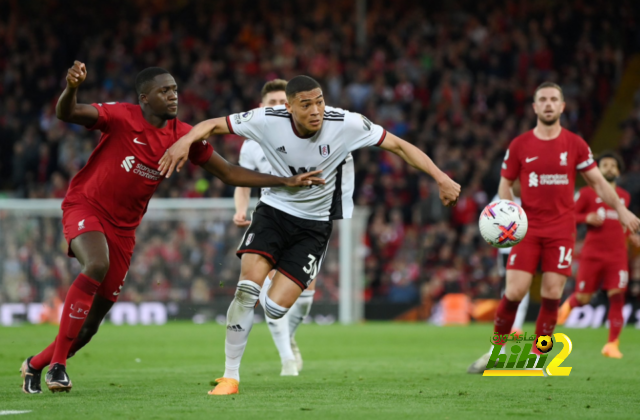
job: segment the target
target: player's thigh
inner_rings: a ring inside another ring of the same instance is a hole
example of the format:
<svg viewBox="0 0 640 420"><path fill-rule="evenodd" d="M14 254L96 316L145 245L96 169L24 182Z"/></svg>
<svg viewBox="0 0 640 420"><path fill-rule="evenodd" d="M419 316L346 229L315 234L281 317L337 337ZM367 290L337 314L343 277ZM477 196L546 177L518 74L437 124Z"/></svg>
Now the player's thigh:
<svg viewBox="0 0 640 420"><path fill-rule="evenodd" d="M521 301L530 289L531 283L533 278L533 274L527 271L508 269L506 275L506 281L505 296L512 301Z"/></svg>
<svg viewBox="0 0 640 420"><path fill-rule="evenodd" d="M560 299L562 295L567 278L568 277L560 273L552 272L543 272L542 278L541 293L541 297L549 299Z"/></svg>
<svg viewBox="0 0 640 420"><path fill-rule="evenodd" d="M251 253L241 254L241 268L239 281L246 280L250 280L257 284L262 285L267 277L273 278L271 274L273 266L273 263L268 259L259 254Z"/></svg>
<svg viewBox="0 0 640 420"><path fill-rule="evenodd" d="M542 269L543 273L552 272L567 277L572 274L572 266L573 250L575 243L575 239L571 234L566 237L556 238L543 238L542 263Z"/></svg>
<svg viewBox="0 0 640 420"><path fill-rule="evenodd" d="M277 268L278 272L282 274L298 285L302 289L306 289L313 280L317 277L325 256L332 230L332 222L306 221L300 227L297 232L294 232L293 238L288 245L278 263Z"/></svg>
<svg viewBox="0 0 640 420"><path fill-rule="evenodd" d="M253 214L251 224L245 232L237 250L236 255L242 259L242 270L249 269L246 265L244 261L263 261L254 257L250 257L245 260L244 255L257 255L270 262L272 268L276 265L281 256L287 240L287 232L283 229L284 221L282 218L282 212L276 210L269 206L260 203ZM263 281L270 269L262 274L261 282Z"/></svg>
<svg viewBox="0 0 640 420"><path fill-rule="evenodd" d="M97 294L113 302L117 301L122 291L130 265L133 252L135 245L135 237L132 232L125 235L118 234L114 231L106 230L107 241L109 248L109 268L104 280L98 289Z"/></svg>
<svg viewBox="0 0 640 420"><path fill-rule="evenodd" d="M67 252L69 256L77 258L81 265L85 268L90 265L92 270L102 274L108 267L108 247L104 228L100 220L95 214L93 209L86 207L79 206L65 209L62 217L63 232L68 244L68 248ZM102 281L101 277L94 280Z"/></svg>
<svg viewBox="0 0 640 420"><path fill-rule="evenodd" d="M286 308L290 308L299 297L303 289L296 283L291 281L291 279L280 272L277 272L272 280L271 286L267 292L268 297L273 301L279 305Z"/></svg>
<svg viewBox="0 0 640 420"><path fill-rule="evenodd" d="M587 258L579 260L580 261L576 275L576 281L575 292L581 294L590 295L598 291L604 274L603 270L604 262Z"/></svg>
<svg viewBox="0 0 640 420"><path fill-rule="evenodd" d="M617 289L626 290L629 279L628 264L621 262L608 262L603 269L603 289L607 291Z"/></svg>

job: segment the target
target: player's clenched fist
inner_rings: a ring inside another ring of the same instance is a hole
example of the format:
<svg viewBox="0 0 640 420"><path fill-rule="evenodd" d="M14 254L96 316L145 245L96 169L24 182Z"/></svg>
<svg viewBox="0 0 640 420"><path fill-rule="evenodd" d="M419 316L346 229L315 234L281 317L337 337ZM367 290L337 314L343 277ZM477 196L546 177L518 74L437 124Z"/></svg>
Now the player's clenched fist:
<svg viewBox="0 0 640 420"><path fill-rule="evenodd" d="M66 79L68 86L72 88L76 88L86 79L87 73L86 69L85 64L81 62L76 60L71 68L69 68L67 74Z"/></svg>
<svg viewBox="0 0 640 420"><path fill-rule="evenodd" d="M440 198L443 204L448 207L455 206L459 197L461 190L460 185L455 182L450 178L444 174L444 180L438 182L439 189L440 193Z"/></svg>

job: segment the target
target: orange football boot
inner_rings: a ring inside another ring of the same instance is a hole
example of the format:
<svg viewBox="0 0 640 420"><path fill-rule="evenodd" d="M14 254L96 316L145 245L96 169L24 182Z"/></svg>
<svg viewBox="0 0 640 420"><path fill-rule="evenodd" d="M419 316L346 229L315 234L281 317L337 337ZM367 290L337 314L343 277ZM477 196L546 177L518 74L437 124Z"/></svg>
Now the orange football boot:
<svg viewBox="0 0 640 420"><path fill-rule="evenodd" d="M219 378L215 380L216 384L215 388L208 392L209 395L224 395L239 394L239 381L229 378Z"/></svg>
<svg viewBox="0 0 640 420"><path fill-rule="evenodd" d="M564 325L570 314L572 309L569 303L569 299L567 299L560 307L558 311L558 314L557 325Z"/></svg>
<svg viewBox="0 0 640 420"><path fill-rule="evenodd" d="M601 352L605 357L615 358L620 360L623 356L619 349L619 340L615 340L614 342L608 342L603 348Z"/></svg>

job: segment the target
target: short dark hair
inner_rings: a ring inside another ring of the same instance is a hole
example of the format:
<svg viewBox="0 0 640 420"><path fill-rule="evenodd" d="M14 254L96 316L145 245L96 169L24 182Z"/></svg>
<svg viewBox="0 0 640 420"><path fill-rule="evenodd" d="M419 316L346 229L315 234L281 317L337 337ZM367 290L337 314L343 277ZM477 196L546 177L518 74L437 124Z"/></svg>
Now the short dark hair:
<svg viewBox="0 0 640 420"><path fill-rule="evenodd" d="M536 89L534 93L533 98L534 102L535 102L538 91L545 88L553 88L557 89L560 93L560 98L561 96L562 101L564 101L564 96L562 88L557 84L553 82L546 81L546 82L541 83Z"/></svg>
<svg viewBox="0 0 640 420"><path fill-rule="evenodd" d="M275 79L266 83L263 87L261 91L261 98L263 99L268 94L273 92L286 91L287 81L282 79Z"/></svg>
<svg viewBox="0 0 640 420"><path fill-rule="evenodd" d="M138 95L144 92L145 87L144 85L148 82L152 81L156 76L164 74L169 74L169 71L159 67L149 67L139 72L135 79L135 88Z"/></svg>
<svg viewBox="0 0 640 420"><path fill-rule="evenodd" d="M285 91L287 98L294 98L298 93L310 91L317 88L321 88L320 84L314 79L308 76L302 75L293 78L287 83Z"/></svg>
<svg viewBox="0 0 640 420"><path fill-rule="evenodd" d="M599 165L601 160L605 158L609 158L614 159L617 163L618 169L621 174L624 170L624 162L619 154L614 151L610 150L605 150L597 156L596 161L599 167Z"/></svg>

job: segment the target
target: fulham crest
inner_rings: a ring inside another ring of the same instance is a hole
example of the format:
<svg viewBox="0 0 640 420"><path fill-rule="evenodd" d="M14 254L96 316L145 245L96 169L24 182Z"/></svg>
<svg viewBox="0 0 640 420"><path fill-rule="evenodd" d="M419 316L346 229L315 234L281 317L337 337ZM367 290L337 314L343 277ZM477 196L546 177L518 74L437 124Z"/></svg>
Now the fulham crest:
<svg viewBox="0 0 640 420"><path fill-rule="evenodd" d="M255 235L252 233L249 233L245 242L245 245L248 246L253 240Z"/></svg>
<svg viewBox="0 0 640 420"><path fill-rule="evenodd" d="M330 153L330 146L326 144L322 144L324 145L319 145L319 149L320 155L324 158L328 157Z"/></svg>

